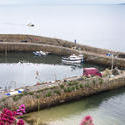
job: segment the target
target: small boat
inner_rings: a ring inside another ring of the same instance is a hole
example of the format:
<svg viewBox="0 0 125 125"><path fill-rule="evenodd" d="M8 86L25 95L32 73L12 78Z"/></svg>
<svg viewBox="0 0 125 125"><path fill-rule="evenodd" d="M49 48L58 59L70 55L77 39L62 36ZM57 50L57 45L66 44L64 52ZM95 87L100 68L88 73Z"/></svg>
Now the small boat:
<svg viewBox="0 0 125 125"><path fill-rule="evenodd" d="M32 53L36 56L45 56L49 53L41 51L37 51Z"/></svg>
<svg viewBox="0 0 125 125"><path fill-rule="evenodd" d="M82 63L84 58L83 59L83 55L78 55L78 56L74 54L68 57L62 57L62 62L65 64L78 64Z"/></svg>
<svg viewBox="0 0 125 125"><path fill-rule="evenodd" d="M27 26L32 27L36 26L35 25L31 23L30 23L28 24L27 25Z"/></svg>

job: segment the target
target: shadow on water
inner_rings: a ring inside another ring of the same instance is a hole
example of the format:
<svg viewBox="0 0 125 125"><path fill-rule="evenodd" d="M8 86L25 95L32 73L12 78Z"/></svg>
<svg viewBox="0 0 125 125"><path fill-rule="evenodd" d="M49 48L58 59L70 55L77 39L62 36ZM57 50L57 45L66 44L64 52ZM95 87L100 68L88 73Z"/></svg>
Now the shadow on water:
<svg viewBox="0 0 125 125"><path fill-rule="evenodd" d="M4 53L0 53L0 63L19 63L17 62L26 63L34 63L41 64L39 63L46 64L51 64L65 65L63 64L62 64L61 59L63 57L55 55L39 56L33 56L35 55L31 52L9 52L6 56ZM99 68L100 70L104 70L102 69L107 68L105 67L100 65L96 65L91 63L86 62L82 64L72 65L71 66L72 70L74 70L78 68L88 67L92 67Z"/></svg>
<svg viewBox="0 0 125 125"><path fill-rule="evenodd" d="M0 63L16 63L20 62L24 63L22 62L27 63L36 63L41 64L39 63L48 64L60 64L61 62L61 57L59 56L54 55L52 56L53 55L43 56L33 56L35 55L31 52L24 52L26 53L22 52L15 52L17 53L13 52L11 52L7 54L7 55L6 57L4 53L1 53L0 58L1 56L0 61Z"/></svg>

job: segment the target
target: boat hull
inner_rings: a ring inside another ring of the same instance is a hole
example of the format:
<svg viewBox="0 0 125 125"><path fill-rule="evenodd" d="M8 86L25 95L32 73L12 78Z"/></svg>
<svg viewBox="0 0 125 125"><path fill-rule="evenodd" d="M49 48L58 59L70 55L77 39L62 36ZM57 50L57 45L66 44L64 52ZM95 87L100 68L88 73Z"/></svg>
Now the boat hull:
<svg viewBox="0 0 125 125"><path fill-rule="evenodd" d="M79 64L83 62L80 60L72 60L74 61L70 60L63 60L62 58L62 63L67 64Z"/></svg>
<svg viewBox="0 0 125 125"><path fill-rule="evenodd" d="M36 56L46 56L48 54L44 53L38 52L34 52L32 53Z"/></svg>

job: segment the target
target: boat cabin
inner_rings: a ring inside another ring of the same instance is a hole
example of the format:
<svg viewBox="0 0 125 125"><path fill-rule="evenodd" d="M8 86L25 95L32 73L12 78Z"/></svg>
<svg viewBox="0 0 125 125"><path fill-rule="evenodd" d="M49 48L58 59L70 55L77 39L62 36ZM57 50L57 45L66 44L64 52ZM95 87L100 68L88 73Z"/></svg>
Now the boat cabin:
<svg viewBox="0 0 125 125"><path fill-rule="evenodd" d="M99 71L98 69L94 68L83 68L83 76L89 76L87 77L92 76L98 76L102 77L102 75Z"/></svg>

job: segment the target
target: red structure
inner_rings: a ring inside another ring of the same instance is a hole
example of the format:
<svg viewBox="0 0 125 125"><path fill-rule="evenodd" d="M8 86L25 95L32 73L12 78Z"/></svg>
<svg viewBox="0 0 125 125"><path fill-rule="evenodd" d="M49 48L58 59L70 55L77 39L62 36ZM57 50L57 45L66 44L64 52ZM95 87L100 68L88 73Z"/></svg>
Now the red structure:
<svg viewBox="0 0 125 125"><path fill-rule="evenodd" d="M99 71L98 69L94 68L83 68L83 76L88 76L86 77L93 76L98 76L102 77L102 75Z"/></svg>

